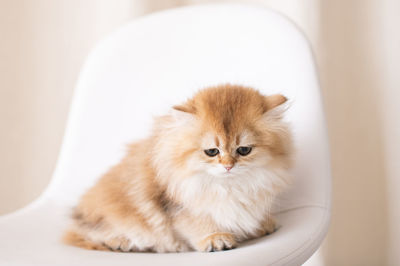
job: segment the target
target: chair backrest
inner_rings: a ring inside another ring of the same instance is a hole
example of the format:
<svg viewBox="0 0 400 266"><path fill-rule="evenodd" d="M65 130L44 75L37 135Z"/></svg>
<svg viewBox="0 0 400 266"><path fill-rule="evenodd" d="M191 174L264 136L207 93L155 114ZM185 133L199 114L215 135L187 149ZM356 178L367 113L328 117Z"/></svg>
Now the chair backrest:
<svg viewBox="0 0 400 266"><path fill-rule="evenodd" d="M280 15L265 9L240 5L206 5L169 10L138 19L126 25L98 44L89 56L82 70L74 96L60 157L51 183L43 197L73 205L83 192L112 165L118 162L125 152L126 144L146 136L153 116L167 111L169 107L188 98L199 88L225 83L240 84L254 87L266 94L282 93L290 99L292 105L285 116L293 128L297 150L294 170L295 180L292 188L282 195L279 201L279 210L314 205L330 208L330 175L327 137L318 81L311 51L305 38L292 23Z"/></svg>

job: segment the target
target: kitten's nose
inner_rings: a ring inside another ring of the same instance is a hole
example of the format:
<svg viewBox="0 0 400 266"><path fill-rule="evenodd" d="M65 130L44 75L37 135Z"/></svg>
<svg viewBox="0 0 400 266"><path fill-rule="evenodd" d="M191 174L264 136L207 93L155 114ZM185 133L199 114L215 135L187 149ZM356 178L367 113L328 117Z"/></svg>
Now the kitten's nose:
<svg viewBox="0 0 400 266"><path fill-rule="evenodd" d="M224 166L227 171L230 171L232 169L233 165L228 165Z"/></svg>

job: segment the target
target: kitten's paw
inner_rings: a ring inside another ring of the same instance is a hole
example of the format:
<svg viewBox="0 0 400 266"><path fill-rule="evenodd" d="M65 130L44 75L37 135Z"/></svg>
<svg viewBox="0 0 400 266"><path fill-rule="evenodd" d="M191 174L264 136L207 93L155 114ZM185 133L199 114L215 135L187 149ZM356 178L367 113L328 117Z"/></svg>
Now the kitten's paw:
<svg viewBox="0 0 400 266"><path fill-rule="evenodd" d="M215 233L208 236L197 244L197 248L199 251L208 252L226 250L228 250L236 247L237 245L236 241L233 235L229 233Z"/></svg>
<svg viewBox="0 0 400 266"><path fill-rule="evenodd" d="M155 248L155 251L159 253L167 253L172 252L170 253L185 252L190 251L190 250L189 246L185 243L176 242L172 242L165 245L161 246L160 245Z"/></svg>
<svg viewBox="0 0 400 266"><path fill-rule="evenodd" d="M117 237L115 237L107 239L104 243L105 246L114 251L117 251L128 252L132 250L132 246L131 242L128 238L121 236Z"/></svg>
<svg viewBox="0 0 400 266"><path fill-rule="evenodd" d="M185 252L190 251L190 250L187 244L185 243L177 243L177 244L173 246L173 248L172 252Z"/></svg>
<svg viewBox="0 0 400 266"><path fill-rule="evenodd" d="M278 229L278 226L274 218L270 217L264 222L263 227L263 234L266 235L270 234L274 232Z"/></svg>

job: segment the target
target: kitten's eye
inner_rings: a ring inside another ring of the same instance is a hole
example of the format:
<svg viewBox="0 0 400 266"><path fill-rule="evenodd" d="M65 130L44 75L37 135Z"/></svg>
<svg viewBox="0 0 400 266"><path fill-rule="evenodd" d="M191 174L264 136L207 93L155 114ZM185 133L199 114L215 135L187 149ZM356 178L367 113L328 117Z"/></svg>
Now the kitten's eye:
<svg viewBox="0 0 400 266"><path fill-rule="evenodd" d="M237 153L241 154L239 155L245 156L249 154L252 151L252 147L246 147L242 146L238 148L237 149Z"/></svg>
<svg viewBox="0 0 400 266"><path fill-rule="evenodd" d="M216 156L219 152L219 150L215 148L211 149L208 149L204 150L205 154L208 156L212 157Z"/></svg>

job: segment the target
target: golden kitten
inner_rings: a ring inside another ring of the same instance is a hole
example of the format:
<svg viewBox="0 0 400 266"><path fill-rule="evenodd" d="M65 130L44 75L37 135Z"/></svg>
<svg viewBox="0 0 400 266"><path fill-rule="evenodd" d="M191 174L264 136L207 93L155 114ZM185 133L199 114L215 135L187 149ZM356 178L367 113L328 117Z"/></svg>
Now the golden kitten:
<svg viewBox="0 0 400 266"><path fill-rule="evenodd" d="M184 104L177 106L167 115L156 118L152 132L148 138L131 144L127 154L118 165L111 168L82 198L73 215L74 223L64 237L66 243L90 249L129 251L177 252L192 250L203 251L216 251L234 248L238 242L272 233L275 229L275 223L270 214L273 198L288 184L291 149L291 137L288 128L281 118L283 108L275 108L287 101L283 95L264 96L252 88L230 85L223 85L202 90Z"/></svg>

